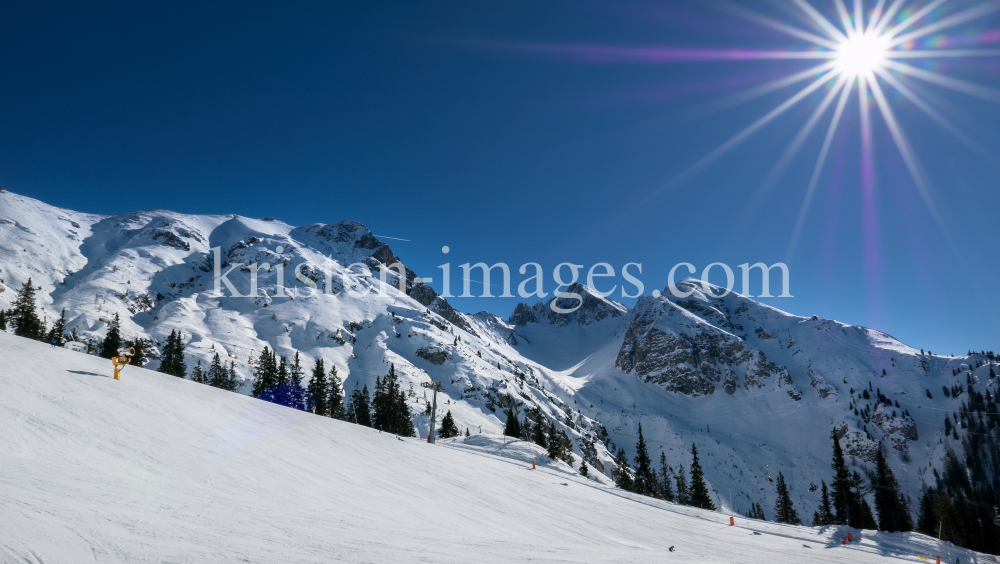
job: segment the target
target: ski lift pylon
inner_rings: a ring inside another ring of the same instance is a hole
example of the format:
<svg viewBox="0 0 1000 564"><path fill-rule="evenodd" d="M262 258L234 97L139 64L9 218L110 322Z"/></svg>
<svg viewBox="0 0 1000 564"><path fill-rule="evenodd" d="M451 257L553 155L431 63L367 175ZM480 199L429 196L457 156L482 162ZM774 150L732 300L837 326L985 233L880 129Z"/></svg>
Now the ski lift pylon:
<svg viewBox="0 0 1000 564"><path fill-rule="evenodd" d="M765 465L766 480L771 483L773 483L773 480L769 473L768 465Z"/></svg>

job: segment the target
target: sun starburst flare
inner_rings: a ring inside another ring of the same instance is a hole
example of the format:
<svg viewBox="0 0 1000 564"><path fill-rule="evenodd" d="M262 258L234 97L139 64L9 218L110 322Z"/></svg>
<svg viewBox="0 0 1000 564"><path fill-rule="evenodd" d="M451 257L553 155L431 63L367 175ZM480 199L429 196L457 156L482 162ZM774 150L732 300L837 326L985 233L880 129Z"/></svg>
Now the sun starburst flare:
<svg viewBox="0 0 1000 564"><path fill-rule="evenodd" d="M930 182L892 104L906 101L978 155L995 164L998 160L921 96L920 87L935 86L1000 105L1000 90L948 76L925 64L942 60L1000 58L1000 49L976 48L1000 39L1000 30L994 29L972 38L952 35L961 25L973 23L1000 10L1000 0L969 1L945 0L846 0L823 0L827 15L815 7L822 0L787 0L805 23L791 24L725 0L711 0L714 5L735 16L808 43L796 49L723 49L665 46L629 47L623 46L485 42L463 42L481 47L527 52L556 60L595 64L634 63L677 63L779 61L816 61L814 65L690 109L693 114L716 113L807 82L804 86L646 196L645 204L692 179L798 105L817 101L816 106L748 202L750 208L760 204L808 140L833 108L814 166L803 191L803 198L790 238L785 262L790 262L803 229L835 137L847 114L857 108L860 148L861 219L865 249L865 269L875 285L881 268L878 252L875 163L872 135L873 121L879 115L920 196L945 239L950 241L946 225L934 202Z"/></svg>
<svg viewBox="0 0 1000 564"><path fill-rule="evenodd" d="M652 196L686 182L818 90L826 88L825 95L764 180L760 192L765 192L777 182L830 107L834 108L793 229L787 254L790 261L802 230L835 135L852 96L858 96L861 149L862 226L867 249L874 249L878 231L874 209L874 159L871 133L873 112L878 111L919 193L943 233L945 225L933 201L927 175L891 106L886 89L890 88L979 155L993 161L993 157L921 97L911 79L1000 104L1000 91L914 66L921 60L949 58L1000 57L1000 49L953 49L921 46L921 40L1000 10L1000 0L987 1L953 13L943 13L946 0L934 0L920 6L907 6L906 0L878 0L868 9L861 0L854 0L850 11L843 0L831 0L837 17L831 20L807 0L791 0L814 29L797 27L740 6L724 3L725 8L735 15L810 43L806 50L724 51L715 60L819 59L824 63L740 92L715 103L715 109L731 107L810 79L806 86L681 172ZM867 268L877 278L880 258L866 255ZM672 60L686 60L684 51L673 49L659 55ZM652 50L646 56L657 57Z"/></svg>

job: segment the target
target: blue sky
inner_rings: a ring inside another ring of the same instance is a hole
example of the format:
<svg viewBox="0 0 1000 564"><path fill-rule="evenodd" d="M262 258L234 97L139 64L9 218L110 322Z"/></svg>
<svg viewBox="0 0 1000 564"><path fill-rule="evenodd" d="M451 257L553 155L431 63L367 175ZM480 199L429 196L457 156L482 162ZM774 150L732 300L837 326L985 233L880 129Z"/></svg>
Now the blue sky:
<svg viewBox="0 0 1000 564"><path fill-rule="evenodd" d="M557 263L642 263L646 293L665 286L668 270L677 262L737 264L784 261L832 108L776 183L762 192L762 182L831 85L825 85L700 173L682 183L670 183L684 170L806 85L808 81L720 111L705 111L705 104L817 64L810 60L666 61L634 56L636 47L806 50L808 42L746 20L711 4L676 2L441 2L273 4L7 4L0 65L0 186L63 207L103 214L162 207L184 212L273 216L292 224L358 219L386 239L409 266L439 282L441 262L508 262L514 272L524 262L540 262L549 273ZM873 183L867 205L862 198L858 98L851 96L789 263L793 297L762 300L787 311L876 327L916 347L944 354L994 348L1000 343L1000 251L999 220L1000 104L911 78L907 84L986 153L979 156L896 91L885 93L925 173L936 220L919 192L878 110L872 112ZM1000 56L935 60L922 69L1000 89ZM997 48L997 13L922 39L930 46ZM816 30L802 13L779 1L741 4L804 29ZM507 315L519 299L454 298L456 308ZM924 21L931 22L982 2L956 0ZM834 20L833 2L812 1Z"/></svg>

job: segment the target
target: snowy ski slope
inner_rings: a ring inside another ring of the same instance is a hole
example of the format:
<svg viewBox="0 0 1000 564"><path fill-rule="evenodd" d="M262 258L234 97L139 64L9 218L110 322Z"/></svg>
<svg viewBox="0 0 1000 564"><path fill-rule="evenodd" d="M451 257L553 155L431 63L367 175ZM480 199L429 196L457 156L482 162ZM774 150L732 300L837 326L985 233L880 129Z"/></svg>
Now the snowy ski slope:
<svg viewBox="0 0 1000 564"><path fill-rule="evenodd" d="M755 562L790 563L916 561L918 555L943 555L946 562L990 562L996 559L944 545L918 534L857 533L861 541L842 547L843 529L786 526L737 518L737 527L728 527L728 516L634 496L582 477L562 463L549 463L537 447L521 442L503 444L497 435L480 435L431 445L312 415L142 369L126 367L121 381L113 381L109 361L0 333L0 562L62 563L93 562Z"/></svg>

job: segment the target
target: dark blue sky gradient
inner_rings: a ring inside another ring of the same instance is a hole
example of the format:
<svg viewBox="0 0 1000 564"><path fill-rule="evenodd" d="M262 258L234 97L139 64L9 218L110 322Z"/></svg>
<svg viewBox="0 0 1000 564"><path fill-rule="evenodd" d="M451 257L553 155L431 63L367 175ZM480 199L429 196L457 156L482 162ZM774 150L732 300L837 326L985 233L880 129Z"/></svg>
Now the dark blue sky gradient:
<svg viewBox="0 0 1000 564"><path fill-rule="evenodd" d="M439 263L506 261L513 271L529 260L545 265L551 293L551 270L557 263L642 262L646 293L664 286L669 268L682 260L696 264L783 261L830 111L776 187L759 195L761 182L824 93L819 91L693 180L666 192L652 195L680 172L796 91L790 88L718 113L691 112L698 105L815 64L801 61L671 63L586 62L513 46L535 44L803 49L803 42L693 2L520 2L276 3L69 4L7 3L1 9L0 186L63 207L103 214L161 207L189 213L236 213L253 217L273 216L292 224L357 219L378 234L412 240L389 242L398 255L440 287ZM945 354L996 348L1000 340L1000 193L997 189L998 165L973 153L896 93L888 96L926 171L947 236L937 227L908 174L879 113L873 113L878 240L866 242L862 237L857 96L852 96L791 265L793 298L764 300L780 309L879 328L912 345ZM995 157L1000 156L1000 105L912 80L922 96ZM1000 58L938 62L929 69L1000 89ZM518 299L455 299L462 311L491 310L506 317ZM998 18L983 18L946 35L959 42L1000 26ZM778 2L745 4L806 28L800 15ZM876 245L882 262L875 274L862 260L863 245Z"/></svg>

